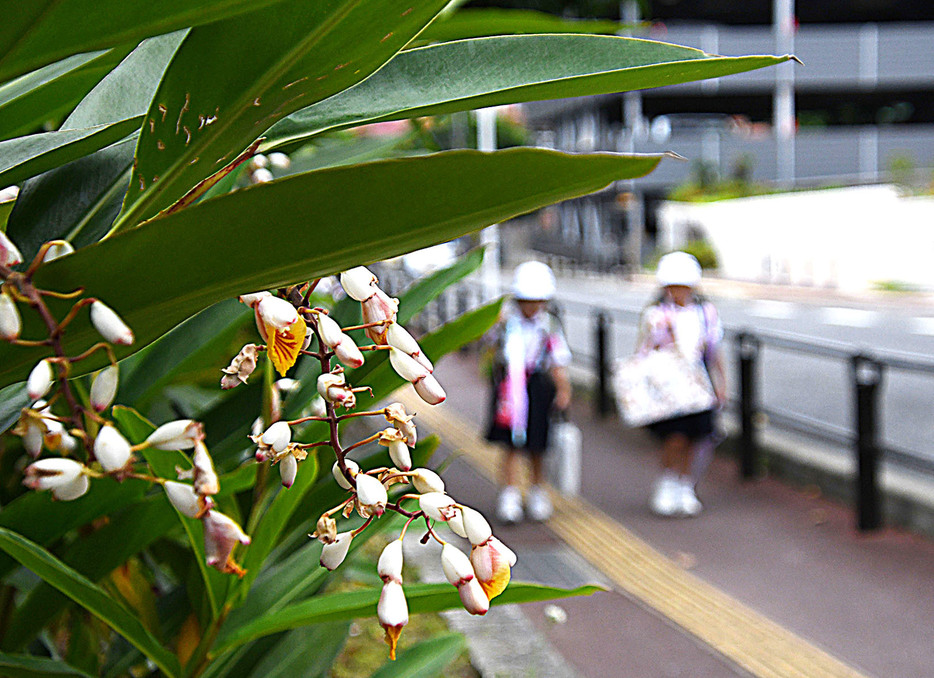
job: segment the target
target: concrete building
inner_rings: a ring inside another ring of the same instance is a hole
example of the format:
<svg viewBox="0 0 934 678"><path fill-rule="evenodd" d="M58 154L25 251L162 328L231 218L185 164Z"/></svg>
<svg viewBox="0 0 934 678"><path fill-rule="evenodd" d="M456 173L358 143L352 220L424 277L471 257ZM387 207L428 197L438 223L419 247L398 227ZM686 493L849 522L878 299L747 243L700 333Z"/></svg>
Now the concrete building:
<svg viewBox="0 0 934 678"><path fill-rule="evenodd" d="M833 185L847 186L890 181L894 173L904 180L928 183L934 166L934 3L875 0L799 3L797 18L792 0L751 0L740 5L704 0L672 0L653 3L663 19L651 22L646 37L696 47L708 52L728 55L795 53L803 62L713 80L633 93L529 104L526 111L542 145L570 151L603 150L647 152L676 151L689 162L666 161L647 178L615 186L611 191L563 204L543 217L548 235L539 246L600 267L642 263L656 246L656 206L671 190L701 172L725 178L740 175L750 180L795 189Z"/></svg>

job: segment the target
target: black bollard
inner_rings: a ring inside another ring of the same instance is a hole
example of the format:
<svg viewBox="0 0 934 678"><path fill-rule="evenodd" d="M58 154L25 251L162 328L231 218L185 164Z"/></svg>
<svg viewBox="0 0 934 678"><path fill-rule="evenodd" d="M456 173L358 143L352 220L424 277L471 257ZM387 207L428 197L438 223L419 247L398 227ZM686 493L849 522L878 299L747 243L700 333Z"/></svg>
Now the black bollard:
<svg viewBox="0 0 934 678"><path fill-rule="evenodd" d="M878 472L880 453L878 434L879 390L883 374L883 365L877 361L864 355L854 355L851 360L851 371L853 378L855 401L855 417L857 468L856 505L858 530L863 531L878 529L882 525L881 508L881 496L878 485Z"/></svg>
<svg viewBox="0 0 934 678"><path fill-rule="evenodd" d="M612 408L610 400L609 385L610 371L608 361L609 352L608 341L608 333L610 321L604 312L598 312L596 316L595 347L595 368L597 380L597 395L596 402L598 415L603 417L610 413Z"/></svg>
<svg viewBox="0 0 934 678"><path fill-rule="evenodd" d="M755 416L758 406L756 385L756 373L761 342L756 336L747 332L742 332L737 335L736 340L739 363L740 389L740 474L742 479L747 480L755 477L758 469L759 452L757 435L755 428Z"/></svg>

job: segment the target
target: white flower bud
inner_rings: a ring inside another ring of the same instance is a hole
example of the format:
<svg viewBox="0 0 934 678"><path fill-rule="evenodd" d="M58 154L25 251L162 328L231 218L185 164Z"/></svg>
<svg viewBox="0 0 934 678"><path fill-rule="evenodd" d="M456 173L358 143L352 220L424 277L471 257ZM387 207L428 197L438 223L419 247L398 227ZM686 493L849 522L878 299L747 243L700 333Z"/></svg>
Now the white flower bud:
<svg viewBox="0 0 934 678"><path fill-rule="evenodd" d="M351 337L344 335L342 341L333 347L337 359L344 365L351 368L358 368L364 364L364 359L363 355Z"/></svg>
<svg viewBox="0 0 934 678"><path fill-rule="evenodd" d="M260 299L256 306L256 312L263 321L277 330L286 330L293 324L299 320L298 312L292 304L284 299L270 295Z"/></svg>
<svg viewBox="0 0 934 678"><path fill-rule="evenodd" d="M135 339L133 332L124 322L118 314L100 301L95 301L91 304L90 315L91 321L97 332L108 342L120 345L132 345Z"/></svg>
<svg viewBox="0 0 934 678"><path fill-rule="evenodd" d="M411 477L412 483L418 493L422 494L433 493L443 493L445 488L445 484L440 476L432 470L425 468L418 468L413 471Z"/></svg>
<svg viewBox="0 0 934 678"><path fill-rule="evenodd" d="M428 370L409 355L394 347L390 349L390 362L396 373L404 379L410 382L415 382L429 376Z"/></svg>
<svg viewBox="0 0 934 678"><path fill-rule="evenodd" d="M32 370L28 376L27 385L27 393L30 398L34 400L44 397L52 387L54 380L54 373L52 365L50 361L46 359L40 361Z"/></svg>
<svg viewBox="0 0 934 678"><path fill-rule="evenodd" d="M407 354L411 355L419 352L420 348L417 342L407 330L401 325L395 322L390 324L387 328L386 338L389 345L402 351Z"/></svg>
<svg viewBox="0 0 934 678"><path fill-rule="evenodd" d="M274 176L270 170L266 168L259 168L252 172L250 176L251 182L255 184L266 183L274 180Z"/></svg>
<svg viewBox="0 0 934 678"><path fill-rule="evenodd" d="M378 516L384 512L386 503L388 502L388 495L385 486L377 478L362 473L358 473L355 478L355 486L358 500L360 504L369 508Z"/></svg>
<svg viewBox="0 0 934 678"><path fill-rule="evenodd" d="M390 659L394 660L397 641L402 629L408 622L408 612L407 603L401 583L391 580L383 585L377 607L377 611L379 622L386 632L386 641L390 647Z"/></svg>
<svg viewBox="0 0 934 678"><path fill-rule="evenodd" d="M261 442L266 445L272 448L275 452L280 453L286 448L291 441L291 429L288 423L284 421L279 421L274 423L265 431L261 437Z"/></svg>
<svg viewBox="0 0 934 678"><path fill-rule="evenodd" d="M449 583L459 588L463 584L475 578L473 567L468 556L451 544L445 543L442 549L441 556L442 568L445 576Z"/></svg>
<svg viewBox="0 0 934 678"><path fill-rule="evenodd" d="M282 393L290 393L297 390L301 387L301 382L295 379L289 378L281 378L274 382L274 386Z"/></svg>
<svg viewBox="0 0 934 678"><path fill-rule="evenodd" d="M438 381L432 374L428 374L424 378L420 379L413 383L414 388L417 394L427 403L433 405L438 405L446 399L446 394Z"/></svg>
<svg viewBox="0 0 934 678"><path fill-rule="evenodd" d="M322 312L316 312L315 316L317 320L317 327L322 343L329 348L333 348L339 344L346 336L336 321L335 321L328 315Z"/></svg>
<svg viewBox="0 0 934 678"><path fill-rule="evenodd" d="M320 560L320 564L327 569L332 571L338 567L344 560L349 550L353 536L351 531L338 533L334 543L323 545Z"/></svg>
<svg viewBox="0 0 934 678"><path fill-rule="evenodd" d="M201 511L200 498L192 485L175 481L167 481L163 486L170 503L182 514L190 518L196 518Z"/></svg>
<svg viewBox="0 0 934 678"><path fill-rule="evenodd" d="M387 445L390 458L395 466L402 471L410 471L412 464L411 455L407 446L403 440L391 441Z"/></svg>
<svg viewBox="0 0 934 678"><path fill-rule="evenodd" d="M343 288L347 295L359 302L364 302L376 293L376 284L377 280L375 275L365 267L361 266L349 270L340 274L340 281Z"/></svg>
<svg viewBox="0 0 934 678"><path fill-rule="evenodd" d="M286 488L290 488L294 483L297 476L298 462L296 458L291 454L288 454L279 461L279 468L282 485Z"/></svg>
<svg viewBox="0 0 934 678"><path fill-rule="evenodd" d="M84 467L81 463L70 459L60 458L49 458L35 461L25 469L23 485L34 490L49 490L63 487L72 483L83 475Z"/></svg>
<svg viewBox="0 0 934 678"><path fill-rule="evenodd" d="M43 445L45 430L42 424L36 421L32 420L26 424L25 431L22 435L22 440L24 448L29 455L36 458L40 453Z"/></svg>
<svg viewBox="0 0 934 678"><path fill-rule="evenodd" d="M201 424L189 419L171 421L158 427L146 440L149 445L162 450L175 450L190 449L194 447L196 442L203 439L203 428Z"/></svg>
<svg viewBox="0 0 934 678"><path fill-rule="evenodd" d="M3 231L0 231L0 264L12 267L23 262L22 254L16 246Z"/></svg>
<svg viewBox="0 0 934 678"><path fill-rule="evenodd" d="M491 537L489 541L489 546L501 553L510 567L515 566L517 559L517 555L499 539L495 537Z"/></svg>
<svg viewBox="0 0 934 678"><path fill-rule="evenodd" d="M269 165L275 169L286 170L291 167L291 160L287 154L280 152L274 152L269 154L268 159Z"/></svg>
<svg viewBox="0 0 934 678"><path fill-rule="evenodd" d="M475 510L467 506L462 506L461 511L463 523L468 540L475 546L485 543L492 537L492 530L488 522L482 514Z"/></svg>
<svg viewBox="0 0 934 678"><path fill-rule="evenodd" d="M267 167L269 163L269 160L266 155L260 153L253 156L250 161L250 169L254 171L258 169L262 169Z"/></svg>
<svg viewBox="0 0 934 678"><path fill-rule="evenodd" d="M62 431L58 449L65 454L71 454L77 449L78 443L77 439L66 431Z"/></svg>
<svg viewBox="0 0 934 678"><path fill-rule="evenodd" d="M119 380L119 368L115 365L111 365L99 372L94 379L90 391L90 401L93 408L98 412L102 412L110 406L114 399L117 391Z"/></svg>
<svg viewBox="0 0 934 678"><path fill-rule="evenodd" d="M458 510L452 518L448 520L447 525L454 533L463 538L467 538L466 530L464 526L462 513Z"/></svg>
<svg viewBox="0 0 934 678"><path fill-rule="evenodd" d="M338 463L336 461L332 467L332 474L339 486L346 490L349 490L353 489L353 485L346 478L342 472ZM359 471L359 465L354 461L350 459L345 459L345 465L352 476L356 475Z"/></svg>
<svg viewBox="0 0 934 678"><path fill-rule="evenodd" d="M22 327L21 317L14 301L5 291L0 291L0 338L10 341L17 339L21 333ZM0 247L0 257L2 257L2 247Z"/></svg>
<svg viewBox="0 0 934 678"><path fill-rule="evenodd" d="M458 592L465 609L471 614L476 615L484 615L489 609L489 600L483 588L478 580L475 577L458 588Z"/></svg>
<svg viewBox="0 0 934 678"><path fill-rule="evenodd" d="M72 482L63 486L51 489L54 498L61 501L70 501L78 498L85 494L89 489L90 481L87 475L81 475Z"/></svg>
<svg viewBox="0 0 934 678"><path fill-rule="evenodd" d="M436 521L445 522L451 519L457 512L454 498L436 491L428 493L421 494L419 498L419 506L428 518Z"/></svg>
<svg viewBox="0 0 934 678"><path fill-rule="evenodd" d="M401 539L395 539L384 548L378 560L377 572L384 582L391 581L402 582L403 555L403 545Z"/></svg>
<svg viewBox="0 0 934 678"><path fill-rule="evenodd" d="M240 302L252 308L263 298L272 296L270 292L266 291L259 292L240 295L238 298Z"/></svg>
<svg viewBox="0 0 934 678"><path fill-rule="evenodd" d="M43 257L42 262L47 263L72 253L75 251L73 246L69 242L62 240L50 246Z"/></svg>
<svg viewBox="0 0 934 678"><path fill-rule="evenodd" d="M99 431L94 444L94 456L107 473L123 469L129 463L131 456L130 444L118 430L112 426L106 424Z"/></svg>

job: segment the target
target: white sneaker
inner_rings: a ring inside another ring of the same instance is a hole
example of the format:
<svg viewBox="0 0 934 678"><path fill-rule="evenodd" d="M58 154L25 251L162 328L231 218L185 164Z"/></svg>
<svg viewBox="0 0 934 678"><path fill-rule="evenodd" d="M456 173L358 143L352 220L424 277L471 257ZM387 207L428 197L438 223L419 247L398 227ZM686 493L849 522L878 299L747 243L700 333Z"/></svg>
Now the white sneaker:
<svg viewBox="0 0 934 678"><path fill-rule="evenodd" d="M527 512L531 520L540 522L548 520L551 516L553 512L553 507L547 492L544 488L539 485L535 485L530 488L526 505Z"/></svg>
<svg viewBox="0 0 934 678"><path fill-rule="evenodd" d="M652 511L658 515L667 517L672 516L682 508L681 495L681 487L677 478L666 474L657 479L655 486L650 502L650 507Z"/></svg>
<svg viewBox="0 0 934 678"><path fill-rule="evenodd" d="M522 496L518 488L510 485L503 488L498 497L496 513L499 520L504 523L516 523L523 520Z"/></svg>
<svg viewBox="0 0 934 678"><path fill-rule="evenodd" d="M694 490L693 483L690 478L680 480L679 491L680 513L686 516L691 517L698 515L702 510L703 506L697 498Z"/></svg>

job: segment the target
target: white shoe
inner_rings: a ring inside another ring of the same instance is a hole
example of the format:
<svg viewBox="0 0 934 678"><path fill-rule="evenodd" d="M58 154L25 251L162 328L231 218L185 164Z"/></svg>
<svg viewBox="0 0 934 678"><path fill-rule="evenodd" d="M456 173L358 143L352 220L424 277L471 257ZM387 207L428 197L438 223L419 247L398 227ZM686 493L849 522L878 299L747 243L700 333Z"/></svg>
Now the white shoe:
<svg viewBox="0 0 934 678"><path fill-rule="evenodd" d="M658 515L667 517L675 515L678 511L682 509L681 494L681 487L676 477L666 474L657 479L650 503L650 507L652 511Z"/></svg>
<svg viewBox="0 0 934 678"><path fill-rule="evenodd" d="M686 516L691 517L698 515L703 509L701 502L697 499L692 482L689 478L680 480L679 493L680 513Z"/></svg>
<svg viewBox="0 0 934 678"><path fill-rule="evenodd" d="M510 485L503 488L498 497L496 513L499 520L504 523L516 523L523 520L522 496L518 488Z"/></svg>
<svg viewBox="0 0 934 678"><path fill-rule="evenodd" d="M547 492L544 488L538 485L535 485L530 488L526 505L527 512L531 520L540 522L548 520L551 516L553 512L553 507Z"/></svg>

